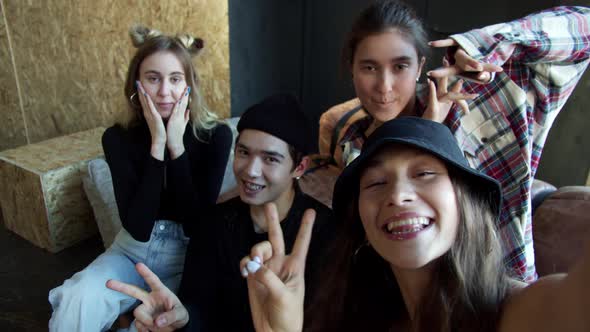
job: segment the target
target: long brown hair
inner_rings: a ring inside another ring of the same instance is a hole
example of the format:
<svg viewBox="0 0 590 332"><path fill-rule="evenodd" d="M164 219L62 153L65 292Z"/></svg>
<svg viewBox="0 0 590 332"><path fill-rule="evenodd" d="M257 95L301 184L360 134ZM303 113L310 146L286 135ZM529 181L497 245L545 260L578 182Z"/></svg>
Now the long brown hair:
<svg viewBox="0 0 590 332"><path fill-rule="evenodd" d="M124 92L128 102L129 114L126 125L133 126L143 122L143 112L137 97L132 95L138 93L134 83L139 79L139 68L144 59L157 52L165 51L173 53L183 66L187 85L191 87L190 100L188 107L190 111L190 122L194 136L201 141L205 141L209 138L210 130L218 124L218 116L209 110L201 94L198 75L192 62L192 57L200 53L204 44L202 39L193 37L187 34L175 36L164 35L159 31L139 25L132 26L129 32L133 45L138 48L130 63L128 69Z"/></svg>
<svg viewBox="0 0 590 332"><path fill-rule="evenodd" d="M431 284L418 306L416 317L411 322L396 280L388 263L369 246L365 244L365 236L358 210L358 191L353 195L347 211L334 211L337 216L343 216L343 222L330 256L331 263L323 272L321 292L306 312L306 330L311 331L389 331L396 327L409 325L412 331L495 331L500 314L501 305L509 290L510 280L504 267L502 249L495 229L496 209L491 200L465 181L458 171L449 166L449 172L457 198L460 217L457 237L450 250L437 261Z"/></svg>

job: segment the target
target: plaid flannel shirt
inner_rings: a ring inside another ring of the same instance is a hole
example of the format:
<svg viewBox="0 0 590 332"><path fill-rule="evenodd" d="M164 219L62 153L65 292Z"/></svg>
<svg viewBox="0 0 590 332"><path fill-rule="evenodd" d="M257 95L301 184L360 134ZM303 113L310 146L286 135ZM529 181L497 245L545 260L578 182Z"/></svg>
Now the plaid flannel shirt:
<svg viewBox="0 0 590 332"><path fill-rule="evenodd" d="M549 129L588 65L590 54L590 9L582 7L556 7L507 23L498 24L451 36L468 54L477 60L502 66L504 71L496 74L488 84L464 83L465 92L479 94L477 98L469 102L470 113L465 114L454 104L445 122L453 132L471 166L497 179L502 185L504 200L498 227L500 236L506 253L505 262L516 277L528 282L536 280L532 234L531 185ZM365 132L373 119L369 117L358 120L349 127L340 142L345 164L356 158L365 139ZM427 98L427 90L422 86L417 89L417 113L422 114Z"/></svg>

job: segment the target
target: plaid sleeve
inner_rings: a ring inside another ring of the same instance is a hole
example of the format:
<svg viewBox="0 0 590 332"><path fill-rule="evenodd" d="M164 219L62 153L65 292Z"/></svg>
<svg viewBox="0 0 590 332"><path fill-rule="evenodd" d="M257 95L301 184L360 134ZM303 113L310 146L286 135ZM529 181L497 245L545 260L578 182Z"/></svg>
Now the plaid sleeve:
<svg viewBox="0 0 590 332"><path fill-rule="evenodd" d="M469 54L478 60L503 66L505 72L525 91L534 91L535 99L533 116L537 125L544 127L550 127L558 112L564 105L588 64L590 53L590 9L583 7L556 7L507 23L502 23L456 35L451 36Z"/></svg>

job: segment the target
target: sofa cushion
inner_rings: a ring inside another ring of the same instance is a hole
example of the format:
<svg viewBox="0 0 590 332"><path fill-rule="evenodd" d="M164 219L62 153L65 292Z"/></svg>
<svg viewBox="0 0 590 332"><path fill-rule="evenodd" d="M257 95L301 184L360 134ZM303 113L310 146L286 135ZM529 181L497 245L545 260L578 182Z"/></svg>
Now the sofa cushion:
<svg viewBox="0 0 590 332"><path fill-rule="evenodd" d="M108 165L104 159L93 159L88 164L88 173L83 178L83 186L93 211L97 225L105 247L106 249L110 246L121 227L121 223L115 199L111 175Z"/></svg>
<svg viewBox="0 0 590 332"><path fill-rule="evenodd" d="M537 209L533 219L533 232L536 266L539 277L552 273L567 272L572 265L579 259L584 247L590 238L590 218L587 213L590 209L590 187L580 186L561 187L548 197L544 201Z"/></svg>

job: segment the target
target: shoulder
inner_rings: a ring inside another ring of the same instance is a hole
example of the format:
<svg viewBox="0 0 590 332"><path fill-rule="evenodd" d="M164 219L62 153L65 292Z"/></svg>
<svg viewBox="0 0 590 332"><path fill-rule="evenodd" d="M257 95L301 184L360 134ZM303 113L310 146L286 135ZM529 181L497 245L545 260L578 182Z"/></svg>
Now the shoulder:
<svg viewBox="0 0 590 332"><path fill-rule="evenodd" d="M316 212L316 224L321 223L326 223L331 221L333 213L331 209L319 201L304 193L301 193L301 201L300 205L303 210L310 209L314 209Z"/></svg>
<svg viewBox="0 0 590 332"><path fill-rule="evenodd" d="M512 288L509 292L502 305L501 314L498 331L513 331L517 332L528 331L555 331L554 327L547 326L547 320L537 318L547 315L550 316L558 311L552 307L558 304L554 295L559 286L561 280L566 277L566 274L557 274L544 277L529 285L515 280L512 284ZM553 305L546 305L551 302Z"/></svg>
<svg viewBox="0 0 590 332"><path fill-rule="evenodd" d="M106 129L102 136L102 140L103 148L115 148L121 145L122 142L128 139L129 130L118 124L116 124Z"/></svg>
<svg viewBox="0 0 590 332"><path fill-rule="evenodd" d="M349 100L340 104L335 105L331 107L323 113L320 117L320 124L327 125L332 125L336 122L345 114L349 111L359 106L360 106L360 101L357 97L353 99Z"/></svg>
<svg viewBox="0 0 590 332"><path fill-rule="evenodd" d="M242 202L239 196L238 196L223 202L215 205L213 209L213 216L217 219L216 222L228 222L230 223L238 219L239 216L244 214L244 211L248 212L247 205L243 202Z"/></svg>
<svg viewBox="0 0 590 332"><path fill-rule="evenodd" d="M192 139L192 140L196 145L205 147L206 145L210 149L216 150L220 147L225 147L231 145L233 138L232 132L228 125L221 121L216 126L212 128L207 131L203 132L202 139L198 139L192 132L189 125L187 128L187 133Z"/></svg>
<svg viewBox="0 0 590 332"><path fill-rule="evenodd" d="M231 142L233 137L232 132L229 126L224 122L220 122L212 129L211 130L211 140L214 142Z"/></svg>

